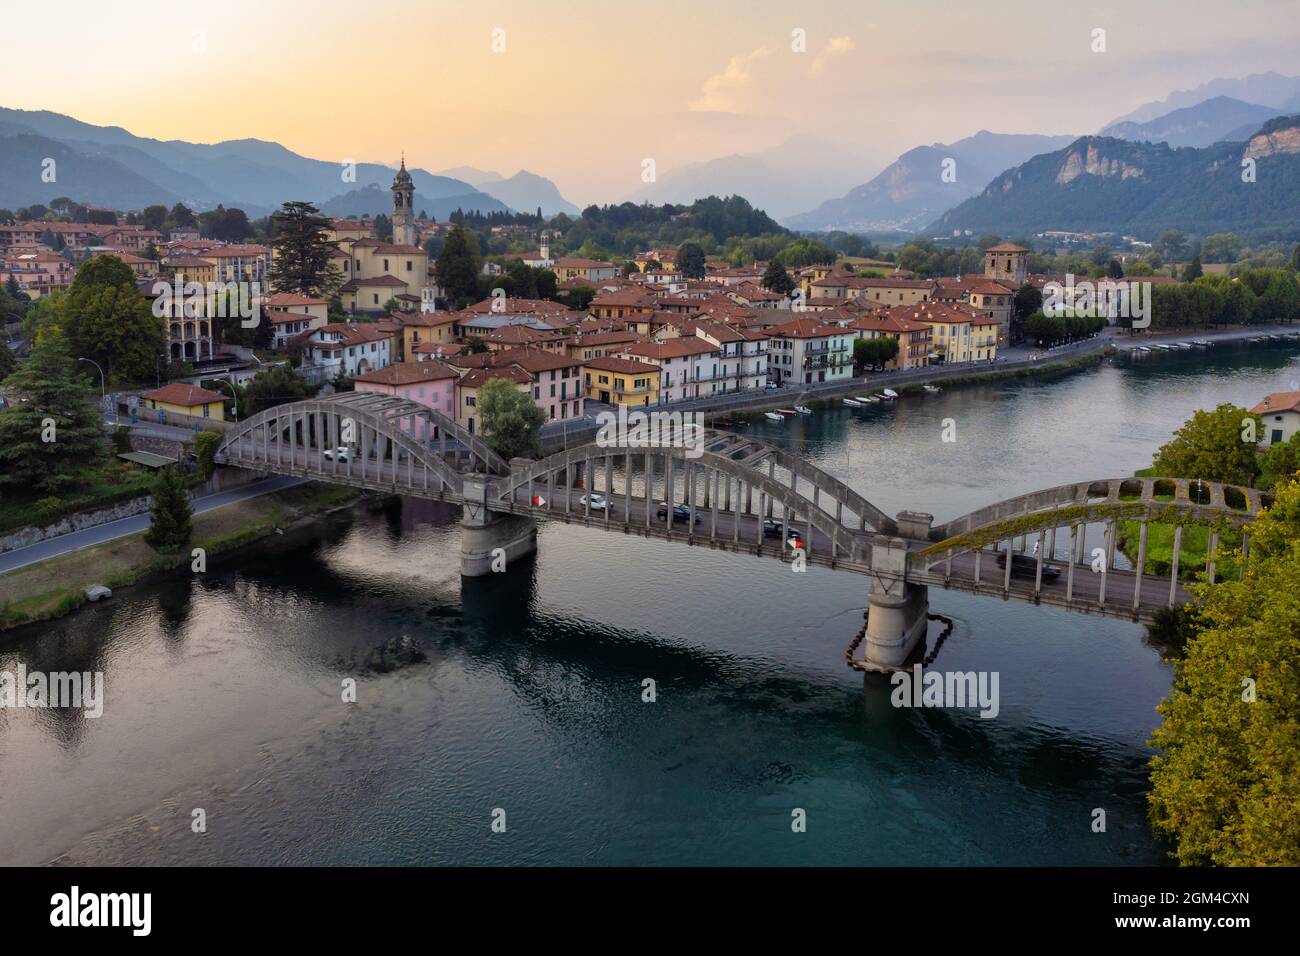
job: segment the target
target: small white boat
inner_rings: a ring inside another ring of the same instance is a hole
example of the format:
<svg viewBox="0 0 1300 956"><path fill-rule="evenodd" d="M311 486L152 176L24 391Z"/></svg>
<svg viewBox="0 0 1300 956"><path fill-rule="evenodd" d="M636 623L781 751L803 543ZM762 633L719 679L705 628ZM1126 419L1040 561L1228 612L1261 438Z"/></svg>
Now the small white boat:
<svg viewBox="0 0 1300 956"><path fill-rule="evenodd" d="M796 405L795 409L799 414L804 415L810 415L813 413L811 408L803 405Z"/></svg>
<svg viewBox="0 0 1300 956"><path fill-rule="evenodd" d="M1148 354L1153 350L1149 347L1145 346L1137 346L1135 351L1146 354Z"/></svg>
<svg viewBox="0 0 1300 956"><path fill-rule="evenodd" d="M785 417L782 415L775 412L765 412L764 415L767 419L775 421L784 421Z"/></svg>
<svg viewBox="0 0 1300 956"><path fill-rule="evenodd" d="M899 397L898 393L891 389L885 388L882 392L882 396L887 400L895 400Z"/></svg>
<svg viewBox="0 0 1300 956"><path fill-rule="evenodd" d="M862 403L861 401L851 398L845 398L841 400L845 406L854 407L861 407Z"/></svg>
<svg viewBox="0 0 1300 956"><path fill-rule="evenodd" d="M927 384L922 387L927 393L936 394L940 393L942 390L940 387L932 385Z"/></svg>

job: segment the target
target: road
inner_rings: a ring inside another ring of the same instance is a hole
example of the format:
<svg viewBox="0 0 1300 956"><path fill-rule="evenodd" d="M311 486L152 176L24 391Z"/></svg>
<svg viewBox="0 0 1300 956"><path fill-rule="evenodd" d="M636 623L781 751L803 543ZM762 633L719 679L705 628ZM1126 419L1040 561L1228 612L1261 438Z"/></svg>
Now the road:
<svg viewBox="0 0 1300 956"><path fill-rule="evenodd" d="M44 560L147 530L150 522L149 514L140 514L62 535L21 548L0 553L0 575ZM295 477L277 476L246 485L239 488L204 496L193 501L193 513L198 514L301 484L305 479Z"/></svg>

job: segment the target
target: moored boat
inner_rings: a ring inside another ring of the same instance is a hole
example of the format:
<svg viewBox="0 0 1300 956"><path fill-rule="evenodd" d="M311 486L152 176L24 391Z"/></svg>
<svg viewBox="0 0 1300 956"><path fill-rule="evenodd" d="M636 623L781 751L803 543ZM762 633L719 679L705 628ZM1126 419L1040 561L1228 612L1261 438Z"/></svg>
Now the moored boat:
<svg viewBox="0 0 1300 956"><path fill-rule="evenodd" d="M785 417L777 412L764 412L764 415L767 419L775 421L784 421Z"/></svg>
<svg viewBox="0 0 1300 956"><path fill-rule="evenodd" d="M812 409L807 406L803 405L796 405L795 409L799 414L806 415L812 415Z"/></svg>
<svg viewBox="0 0 1300 956"><path fill-rule="evenodd" d="M884 399L889 400L895 400L899 398L899 394L893 390L886 387L881 393Z"/></svg>

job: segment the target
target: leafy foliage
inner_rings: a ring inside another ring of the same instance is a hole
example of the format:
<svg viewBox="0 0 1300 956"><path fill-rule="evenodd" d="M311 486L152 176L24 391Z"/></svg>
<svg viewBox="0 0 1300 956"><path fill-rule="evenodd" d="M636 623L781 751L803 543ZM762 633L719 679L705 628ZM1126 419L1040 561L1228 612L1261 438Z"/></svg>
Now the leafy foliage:
<svg viewBox="0 0 1300 956"><path fill-rule="evenodd" d="M1296 588L1295 568L1300 566L1300 483L1291 480L1279 488L1274 504L1250 528L1252 542L1246 578L1191 586L1198 600L1196 635L1189 645L1186 660L1176 665L1174 688L1159 709L1164 719L1150 743L1159 751L1152 761L1150 808L1153 825L1175 843L1174 854L1183 865L1297 866L1300 858L1300 730L1300 589Z"/></svg>
<svg viewBox="0 0 1300 956"><path fill-rule="evenodd" d="M68 346L74 356L90 358L101 365L109 382L138 382L155 376L158 357L166 351L166 337L163 320L154 315L149 303L139 291L132 270L116 256L104 255L90 259L79 268L67 295L59 304L58 321L66 335Z"/></svg>
<svg viewBox="0 0 1300 956"><path fill-rule="evenodd" d="M68 351L66 342L56 329L42 333L29 360L8 378L7 385L29 400L12 403L0 413L0 486L54 494L75 484L79 470L103 459L104 450L102 430L98 413Z"/></svg>
<svg viewBox="0 0 1300 956"><path fill-rule="evenodd" d="M318 209L309 202L287 202L271 217L274 234L273 245L275 252L269 277L273 287L279 292L292 292L314 297L327 296L339 286L341 275L332 258L337 253L337 246L327 238L326 230L331 226L330 219L320 215Z"/></svg>
<svg viewBox="0 0 1300 956"><path fill-rule="evenodd" d="M159 469L152 493L151 524L144 537L145 542L161 554L173 554L188 546L191 534L191 508L186 492L184 481L175 465Z"/></svg>
<svg viewBox="0 0 1300 956"><path fill-rule="evenodd" d="M1225 403L1216 407L1213 411L1199 410L1175 432L1173 439L1158 449L1153 462L1156 475L1247 485L1252 485L1258 472L1255 442L1247 439L1262 433L1260 418L1243 408ZM1247 427L1253 421L1253 432Z"/></svg>
<svg viewBox="0 0 1300 956"><path fill-rule="evenodd" d="M490 378L479 388L478 405L484 434L489 445L499 454L508 460L513 457L537 455L540 449L539 436L545 415L529 396L519 391L513 383L503 378Z"/></svg>

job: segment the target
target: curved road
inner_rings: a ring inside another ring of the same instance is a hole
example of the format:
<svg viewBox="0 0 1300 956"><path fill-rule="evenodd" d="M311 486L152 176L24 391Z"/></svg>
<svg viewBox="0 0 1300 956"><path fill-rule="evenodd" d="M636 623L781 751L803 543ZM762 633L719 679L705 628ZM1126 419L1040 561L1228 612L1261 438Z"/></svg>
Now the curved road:
<svg viewBox="0 0 1300 956"><path fill-rule="evenodd" d="M61 535L0 554L0 575L45 560L146 530L150 522L150 514L144 513ZM198 514L304 483L307 479L285 476L277 476L234 489L197 498L192 501L193 513Z"/></svg>

